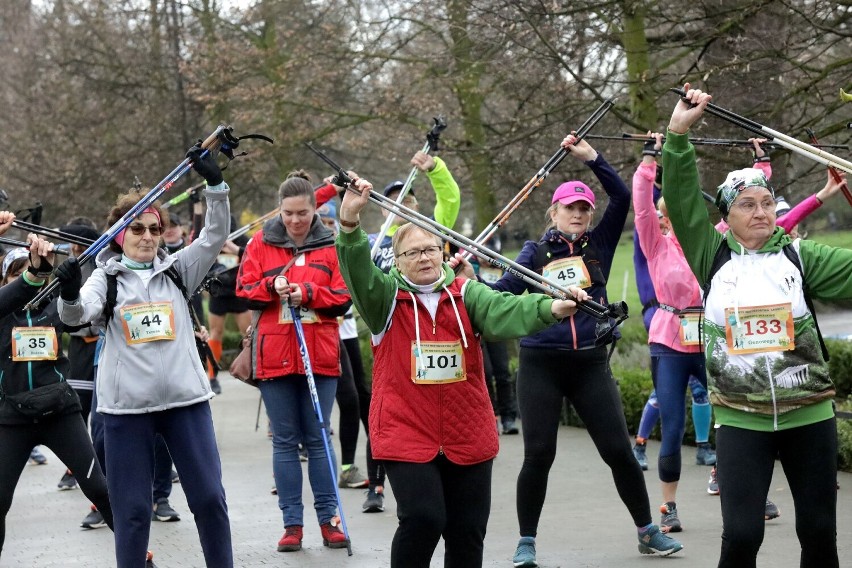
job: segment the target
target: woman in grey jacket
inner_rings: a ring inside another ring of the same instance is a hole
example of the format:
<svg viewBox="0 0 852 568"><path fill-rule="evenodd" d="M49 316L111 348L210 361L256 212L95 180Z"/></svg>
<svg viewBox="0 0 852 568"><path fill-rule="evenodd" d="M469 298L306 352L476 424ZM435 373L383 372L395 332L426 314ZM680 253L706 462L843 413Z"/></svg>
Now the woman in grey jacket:
<svg viewBox="0 0 852 568"><path fill-rule="evenodd" d="M71 258L56 270L62 284L59 311L63 322L74 325L104 318L106 343L101 353L97 383L98 412L104 416L107 481L114 513L116 555L118 568L137 568L147 546L151 522L155 435L161 434L169 446L199 533L207 567L232 568L233 562L229 521L209 401L214 395L197 353L193 327L183 291L195 289L211 267L227 236L230 216L227 187L214 160L193 150L187 155L208 184L205 194L207 205L205 228L191 245L170 256L158 248L163 216L157 203L143 211L97 258L98 267L81 288L79 264ZM109 215L109 224L115 223L145 195L133 192L120 196Z"/></svg>

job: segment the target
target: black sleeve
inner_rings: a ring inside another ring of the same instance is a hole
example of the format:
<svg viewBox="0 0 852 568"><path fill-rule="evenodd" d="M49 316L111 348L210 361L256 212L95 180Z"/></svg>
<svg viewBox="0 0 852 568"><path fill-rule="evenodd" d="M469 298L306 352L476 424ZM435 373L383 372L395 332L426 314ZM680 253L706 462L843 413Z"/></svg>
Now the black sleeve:
<svg viewBox="0 0 852 568"><path fill-rule="evenodd" d="M29 284L25 281L23 275L9 284L0 287L0 317L4 317L24 307L26 303L33 299L41 288L40 286L34 286Z"/></svg>

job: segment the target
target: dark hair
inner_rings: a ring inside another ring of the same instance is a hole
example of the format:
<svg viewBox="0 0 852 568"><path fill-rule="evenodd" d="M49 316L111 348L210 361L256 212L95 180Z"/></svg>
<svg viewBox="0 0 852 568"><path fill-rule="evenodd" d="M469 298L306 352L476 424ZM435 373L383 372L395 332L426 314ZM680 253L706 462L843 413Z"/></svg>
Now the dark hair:
<svg viewBox="0 0 852 568"><path fill-rule="evenodd" d="M29 263L29 259L28 255L23 257L19 258L12 261L7 268L6 275L2 279L2 285L6 285L9 277L17 272L21 271Z"/></svg>
<svg viewBox="0 0 852 568"><path fill-rule="evenodd" d="M304 170L298 170L290 172L285 180L279 187L279 203L287 198L304 196L309 198L310 204L316 208L316 199L310 177Z"/></svg>
<svg viewBox="0 0 852 568"><path fill-rule="evenodd" d="M127 193L120 195L109 212L107 218L107 226L110 227L121 218L137 204L150 190L145 188L140 189L132 189ZM164 217L164 212L159 201L156 201L150 206L156 210L160 218L162 224ZM110 250L122 254L123 250L113 239L109 243Z"/></svg>

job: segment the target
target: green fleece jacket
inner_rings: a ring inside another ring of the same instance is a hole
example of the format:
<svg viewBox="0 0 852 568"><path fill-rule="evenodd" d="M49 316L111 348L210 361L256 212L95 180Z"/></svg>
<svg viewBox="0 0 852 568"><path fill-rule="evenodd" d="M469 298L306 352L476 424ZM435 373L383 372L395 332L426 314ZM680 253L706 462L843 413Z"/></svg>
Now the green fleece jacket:
<svg viewBox="0 0 852 568"><path fill-rule="evenodd" d="M397 291L400 289L417 293L407 282L395 267L386 275L371 261L367 234L359 228L351 233L340 232L336 241L340 270L349 289L353 302L361 317L374 336L382 334L386 329L395 304ZM502 293L493 291L487 286L475 281L468 281L464 287L464 304L474 329L487 340L498 340L515 338L531 334L557 322L551 312L552 298L542 294L530 294L518 296L508 292ZM448 265L444 264L444 285L449 285L456 277Z"/></svg>
<svg viewBox="0 0 852 568"><path fill-rule="evenodd" d="M704 338L708 375L708 387L718 423L761 431L779 430L813 423L833 416L831 401L834 391L819 345L813 318L805 304L800 273L783 253L783 247L791 243L798 252L809 294L813 299L836 300L852 298L852 251L828 246L805 240L793 240L779 227L759 251L746 251L730 230L720 235L712 225L701 195L694 149L687 136L668 132L663 150L663 192L673 229L681 244L687 260L701 287L707 282L716 251L723 242L731 249L731 260L724 264L712 278L709 296L705 300ZM788 350L738 354L730 354L729 343L736 334L735 328L746 329L740 318L739 308L766 305L790 305L794 332L794 348Z"/></svg>

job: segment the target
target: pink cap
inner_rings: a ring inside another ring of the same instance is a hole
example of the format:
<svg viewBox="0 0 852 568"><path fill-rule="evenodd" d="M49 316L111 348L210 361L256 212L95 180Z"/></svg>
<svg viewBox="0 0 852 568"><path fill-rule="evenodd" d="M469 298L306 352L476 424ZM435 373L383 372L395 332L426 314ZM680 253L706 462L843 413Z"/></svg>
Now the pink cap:
<svg viewBox="0 0 852 568"><path fill-rule="evenodd" d="M565 206L580 200L585 201L591 205L593 210L595 207L595 196L591 189L584 183L580 181L570 181L559 185L553 195L552 203L560 202Z"/></svg>

